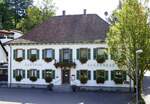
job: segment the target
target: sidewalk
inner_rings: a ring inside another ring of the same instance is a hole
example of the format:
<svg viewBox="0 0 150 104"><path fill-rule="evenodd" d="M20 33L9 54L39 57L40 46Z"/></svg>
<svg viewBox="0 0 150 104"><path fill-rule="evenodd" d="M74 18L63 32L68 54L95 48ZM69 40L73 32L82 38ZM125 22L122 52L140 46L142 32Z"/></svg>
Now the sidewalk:
<svg viewBox="0 0 150 104"><path fill-rule="evenodd" d="M143 93L143 96L146 103L146 104L150 104L150 71L146 72L144 79L143 86L143 91L144 89Z"/></svg>

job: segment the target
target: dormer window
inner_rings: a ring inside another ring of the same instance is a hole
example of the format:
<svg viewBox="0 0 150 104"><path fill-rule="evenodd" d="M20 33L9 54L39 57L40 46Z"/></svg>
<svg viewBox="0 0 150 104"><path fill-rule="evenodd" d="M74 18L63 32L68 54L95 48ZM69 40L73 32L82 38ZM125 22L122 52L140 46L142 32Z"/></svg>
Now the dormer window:
<svg viewBox="0 0 150 104"><path fill-rule="evenodd" d="M80 60L81 63L83 64L87 62L88 60L89 58L90 60L90 49L86 48L79 48L81 49L77 49L77 59Z"/></svg>
<svg viewBox="0 0 150 104"><path fill-rule="evenodd" d="M42 51L42 55L43 59L47 62L51 62L55 57L55 53L54 49L45 49L43 50Z"/></svg>
<svg viewBox="0 0 150 104"><path fill-rule="evenodd" d="M21 62L24 58L25 60L25 50L21 49L17 49L15 50L14 51L14 59L19 62Z"/></svg>
<svg viewBox="0 0 150 104"><path fill-rule="evenodd" d="M28 52L28 59L33 62L37 60L38 58L39 60L39 50L37 49L29 49Z"/></svg>

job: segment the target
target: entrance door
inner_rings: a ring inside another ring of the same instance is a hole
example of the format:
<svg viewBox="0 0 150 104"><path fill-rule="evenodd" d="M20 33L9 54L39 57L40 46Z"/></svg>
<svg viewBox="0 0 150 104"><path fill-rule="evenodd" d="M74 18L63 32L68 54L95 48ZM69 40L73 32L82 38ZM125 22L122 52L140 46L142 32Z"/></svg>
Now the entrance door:
<svg viewBox="0 0 150 104"><path fill-rule="evenodd" d="M70 82L70 70L62 70L62 84L69 84Z"/></svg>

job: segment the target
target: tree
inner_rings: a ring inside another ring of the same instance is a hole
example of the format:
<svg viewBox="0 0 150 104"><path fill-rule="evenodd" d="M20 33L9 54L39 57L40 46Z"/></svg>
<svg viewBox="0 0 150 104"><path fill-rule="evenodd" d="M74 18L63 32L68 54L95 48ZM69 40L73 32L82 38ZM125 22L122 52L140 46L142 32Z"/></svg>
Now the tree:
<svg viewBox="0 0 150 104"><path fill-rule="evenodd" d="M43 2L44 4L39 8L35 6L33 6L29 7L26 11L27 14L26 17L22 18L21 21L17 24L17 28L21 30L25 33L29 31L35 27L37 25L45 21L49 18L55 15L55 7L53 3L52 4L52 0L47 0Z"/></svg>
<svg viewBox="0 0 150 104"><path fill-rule="evenodd" d="M19 20L23 18L26 14L25 10L31 5L32 5L32 2L34 1L30 0L7 0L7 4L8 2L10 9L11 7L11 11L12 9L15 15L15 23L16 25L18 21L19 23Z"/></svg>
<svg viewBox="0 0 150 104"><path fill-rule="evenodd" d="M0 29L14 29L15 28L14 19L14 13L13 12L9 7L7 3L8 2L2 1L0 3L0 23L1 21L0 25Z"/></svg>
<svg viewBox="0 0 150 104"><path fill-rule="evenodd" d="M140 54L139 63L139 82L140 95L142 92L142 85L143 81L144 73L148 68L145 66L147 66L146 61L149 59L147 59L150 55L150 25L148 22L148 17L149 13L146 7L140 3L139 4L138 0L123 0L122 5L121 7L114 12L111 20L113 20L108 34L107 42L110 48L110 52L114 60L118 65L120 69L127 69L129 77L134 81L134 85L136 85L136 76L135 72L136 68L136 50L141 49L144 51L142 52L144 53Z"/></svg>

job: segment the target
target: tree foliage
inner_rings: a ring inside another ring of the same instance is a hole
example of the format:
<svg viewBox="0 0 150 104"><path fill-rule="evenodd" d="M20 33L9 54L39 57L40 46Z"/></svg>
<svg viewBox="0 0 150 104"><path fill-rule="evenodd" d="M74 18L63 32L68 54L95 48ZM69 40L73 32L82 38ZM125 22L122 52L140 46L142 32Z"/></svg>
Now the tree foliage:
<svg viewBox="0 0 150 104"><path fill-rule="evenodd" d="M13 10L10 9L8 4L6 3L8 2L2 1L0 3L0 29L11 29L15 28L14 17L14 15Z"/></svg>
<svg viewBox="0 0 150 104"><path fill-rule="evenodd" d="M29 7L26 11L27 14L26 17L22 18L20 22L17 24L17 28L21 30L25 33L29 31L35 27L37 25L45 21L50 17L55 15L55 8L53 2L52 4L52 0L47 0L43 2L45 4L41 6L43 7L38 8L40 7L33 6Z"/></svg>
<svg viewBox="0 0 150 104"><path fill-rule="evenodd" d="M150 25L148 19L149 12L148 11L142 4L143 3L139 3L138 0L123 0L122 5L121 7L114 12L111 18L112 21L110 22L112 23L109 31L108 36L107 42L110 47L110 52L114 60L118 65L120 69L127 69L129 77L134 81L134 86L135 84L135 80L136 60L136 50L141 49L144 51L142 52L144 53L140 54L139 63L139 74L140 88L142 87L142 83L145 71L148 70L147 65L147 60L149 60L148 57L150 58Z"/></svg>

